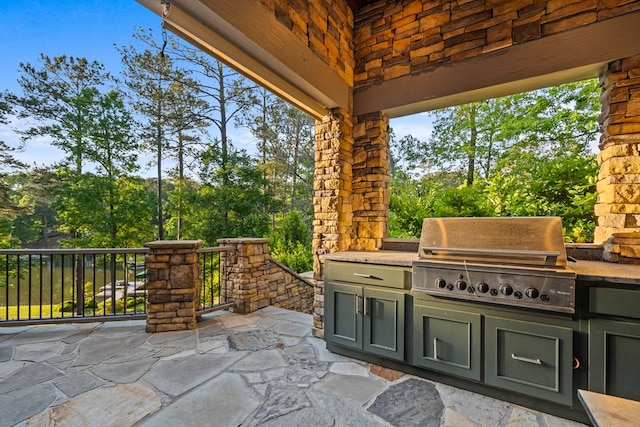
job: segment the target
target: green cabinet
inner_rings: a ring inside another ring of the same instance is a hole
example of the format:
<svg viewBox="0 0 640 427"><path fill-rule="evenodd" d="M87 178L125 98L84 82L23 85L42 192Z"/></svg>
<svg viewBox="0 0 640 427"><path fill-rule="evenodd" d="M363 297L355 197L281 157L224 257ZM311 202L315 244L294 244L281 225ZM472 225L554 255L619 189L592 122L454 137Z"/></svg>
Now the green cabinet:
<svg viewBox="0 0 640 427"><path fill-rule="evenodd" d="M325 284L325 338L329 343L364 351L392 359L403 361L405 356L405 292L393 289L403 287L407 270L393 267L372 269L348 263L328 263ZM368 283L396 284L394 286L368 286Z"/></svg>
<svg viewBox="0 0 640 427"><path fill-rule="evenodd" d="M413 312L413 324L414 328L413 339L413 363L418 366L443 372L479 381L481 380L481 314L436 308L422 305L415 305Z"/></svg>
<svg viewBox="0 0 640 427"><path fill-rule="evenodd" d="M567 405L571 405L573 401L573 377L572 373L573 355L573 330L569 328L488 316L485 319L485 383L494 386L526 394Z"/></svg>
<svg viewBox="0 0 640 427"><path fill-rule="evenodd" d="M635 400L640 400L640 364L637 359L640 354L640 323L608 320L593 318L589 320L589 390Z"/></svg>

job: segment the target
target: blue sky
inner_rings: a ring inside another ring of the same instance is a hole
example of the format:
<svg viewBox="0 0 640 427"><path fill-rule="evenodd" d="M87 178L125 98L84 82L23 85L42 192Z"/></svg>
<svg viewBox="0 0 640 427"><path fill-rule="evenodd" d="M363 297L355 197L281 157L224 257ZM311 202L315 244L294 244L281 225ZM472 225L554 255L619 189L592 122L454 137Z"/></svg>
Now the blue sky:
<svg viewBox="0 0 640 427"><path fill-rule="evenodd" d="M19 64L30 62L38 68L40 53L53 57L63 55L85 58L103 63L106 69L117 75L121 71L120 57L114 45L120 46L134 43L132 36L137 26L154 29L154 34L160 35L161 18L133 0L56 0L40 1L18 0L3 2L0 23L0 51L3 57L0 63L0 91L8 90L18 92ZM63 158L62 153L51 146L45 137L29 142L22 152L15 154L19 159L29 164L48 165ZM408 133L418 138L426 138L429 125L424 115L392 120L396 137L400 138ZM238 130L232 136L233 143L251 152L253 143L246 132ZM0 126L0 139L14 147L20 145L16 136L8 126ZM15 128L21 123L12 123Z"/></svg>
<svg viewBox="0 0 640 427"><path fill-rule="evenodd" d="M133 0L78 0L74 1L64 0L32 1L19 0L4 2L0 24L0 51L3 57L0 63L0 75L3 89L17 90L18 65L22 62L37 63L40 52L52 57L65 54L69 56L82 57L104 63L107 68L115 71L120 69L120 59L114 45L126 45L132 43L132 35L136 26L150 27L159 30L161 19L150 11Z"/></svg>

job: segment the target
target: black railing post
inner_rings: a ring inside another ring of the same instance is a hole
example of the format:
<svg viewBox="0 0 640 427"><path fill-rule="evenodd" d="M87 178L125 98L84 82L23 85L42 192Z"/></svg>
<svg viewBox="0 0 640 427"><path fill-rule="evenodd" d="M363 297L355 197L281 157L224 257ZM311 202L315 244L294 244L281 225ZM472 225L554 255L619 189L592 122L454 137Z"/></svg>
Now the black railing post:
<svg viewBox="0 0 640 427"><path fill-rule="evenodd" d="M73 258L75 259L76 281L76 313L79 317L84 315L84 274L83 255L78 254Z"/></svg>

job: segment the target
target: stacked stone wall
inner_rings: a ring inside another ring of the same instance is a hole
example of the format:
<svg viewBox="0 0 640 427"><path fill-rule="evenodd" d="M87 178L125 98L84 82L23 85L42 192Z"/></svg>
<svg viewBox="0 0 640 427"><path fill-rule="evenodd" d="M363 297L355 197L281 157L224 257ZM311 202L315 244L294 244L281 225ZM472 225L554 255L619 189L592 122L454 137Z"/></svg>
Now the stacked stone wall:
<svg viewBox="0 0 640 427"><path fill-rule="evenodd" d="M599 146L601 151L598 157L600 168L597 187L598 191L598 198L595 210L598 220L594 239L596 243L601 243L611 236L624 232L627 239L630 232L640 238L640 55L611 62L600 80L602 91L601 99L602 113L599 120L602 127L602 134ZM640 256L640 250L636 255Z"/></svg>
<svg viewBox="0 0 640 427"><path fill-rule="evenodd" d="M274 0L260 0L263 5L275 16L277 20L294 34L347 83L351 87L353 87L354 61L353 50L353 13L347 4L346 0L310 0L306 1Z"/></svg>
<svg viewBox="0 0 640 427"><path fill-rule="evenodd" d="M239 313L246 314L268 306L274 306L307 313L311 313L313 309L314 291L312 283L308 282L287 268L271 259L269 255L268 239L261 239L239 238L237 239L220 239L219 244L231 247L223 258L223 272L225 279L225 289L227 300L235 302L235 306L231 310Z"/></svg>
<svg viewBox="0 0 640 427"><path fill-rule="evenodd" d="M446 63L462 60L580 27L635 11L640 9L640 1L618 0L465 0L398 0L394 1L380 1L359 10L355 15L355 31L354 35L355 55L354 86L358 88L418 72Z"/></svg>

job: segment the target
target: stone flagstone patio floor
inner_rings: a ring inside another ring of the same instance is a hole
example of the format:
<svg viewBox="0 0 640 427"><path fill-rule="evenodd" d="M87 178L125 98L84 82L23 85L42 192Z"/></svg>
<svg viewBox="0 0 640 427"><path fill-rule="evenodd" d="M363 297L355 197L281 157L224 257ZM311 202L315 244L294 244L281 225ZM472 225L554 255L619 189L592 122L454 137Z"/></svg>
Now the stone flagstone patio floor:
<svg viewBox="0 0 640 427"><path fill-rule="evenodd" d="M456 426L576 426L580 424L466 391L330 353L325 348L325 342L311 335L311 315L269 307L249 315L220 312L205 316L196 330L147 334L143 321L135 321L12 328L0 328L0 426L218 426L361 426L365 427L386 426Z"/></svg>

